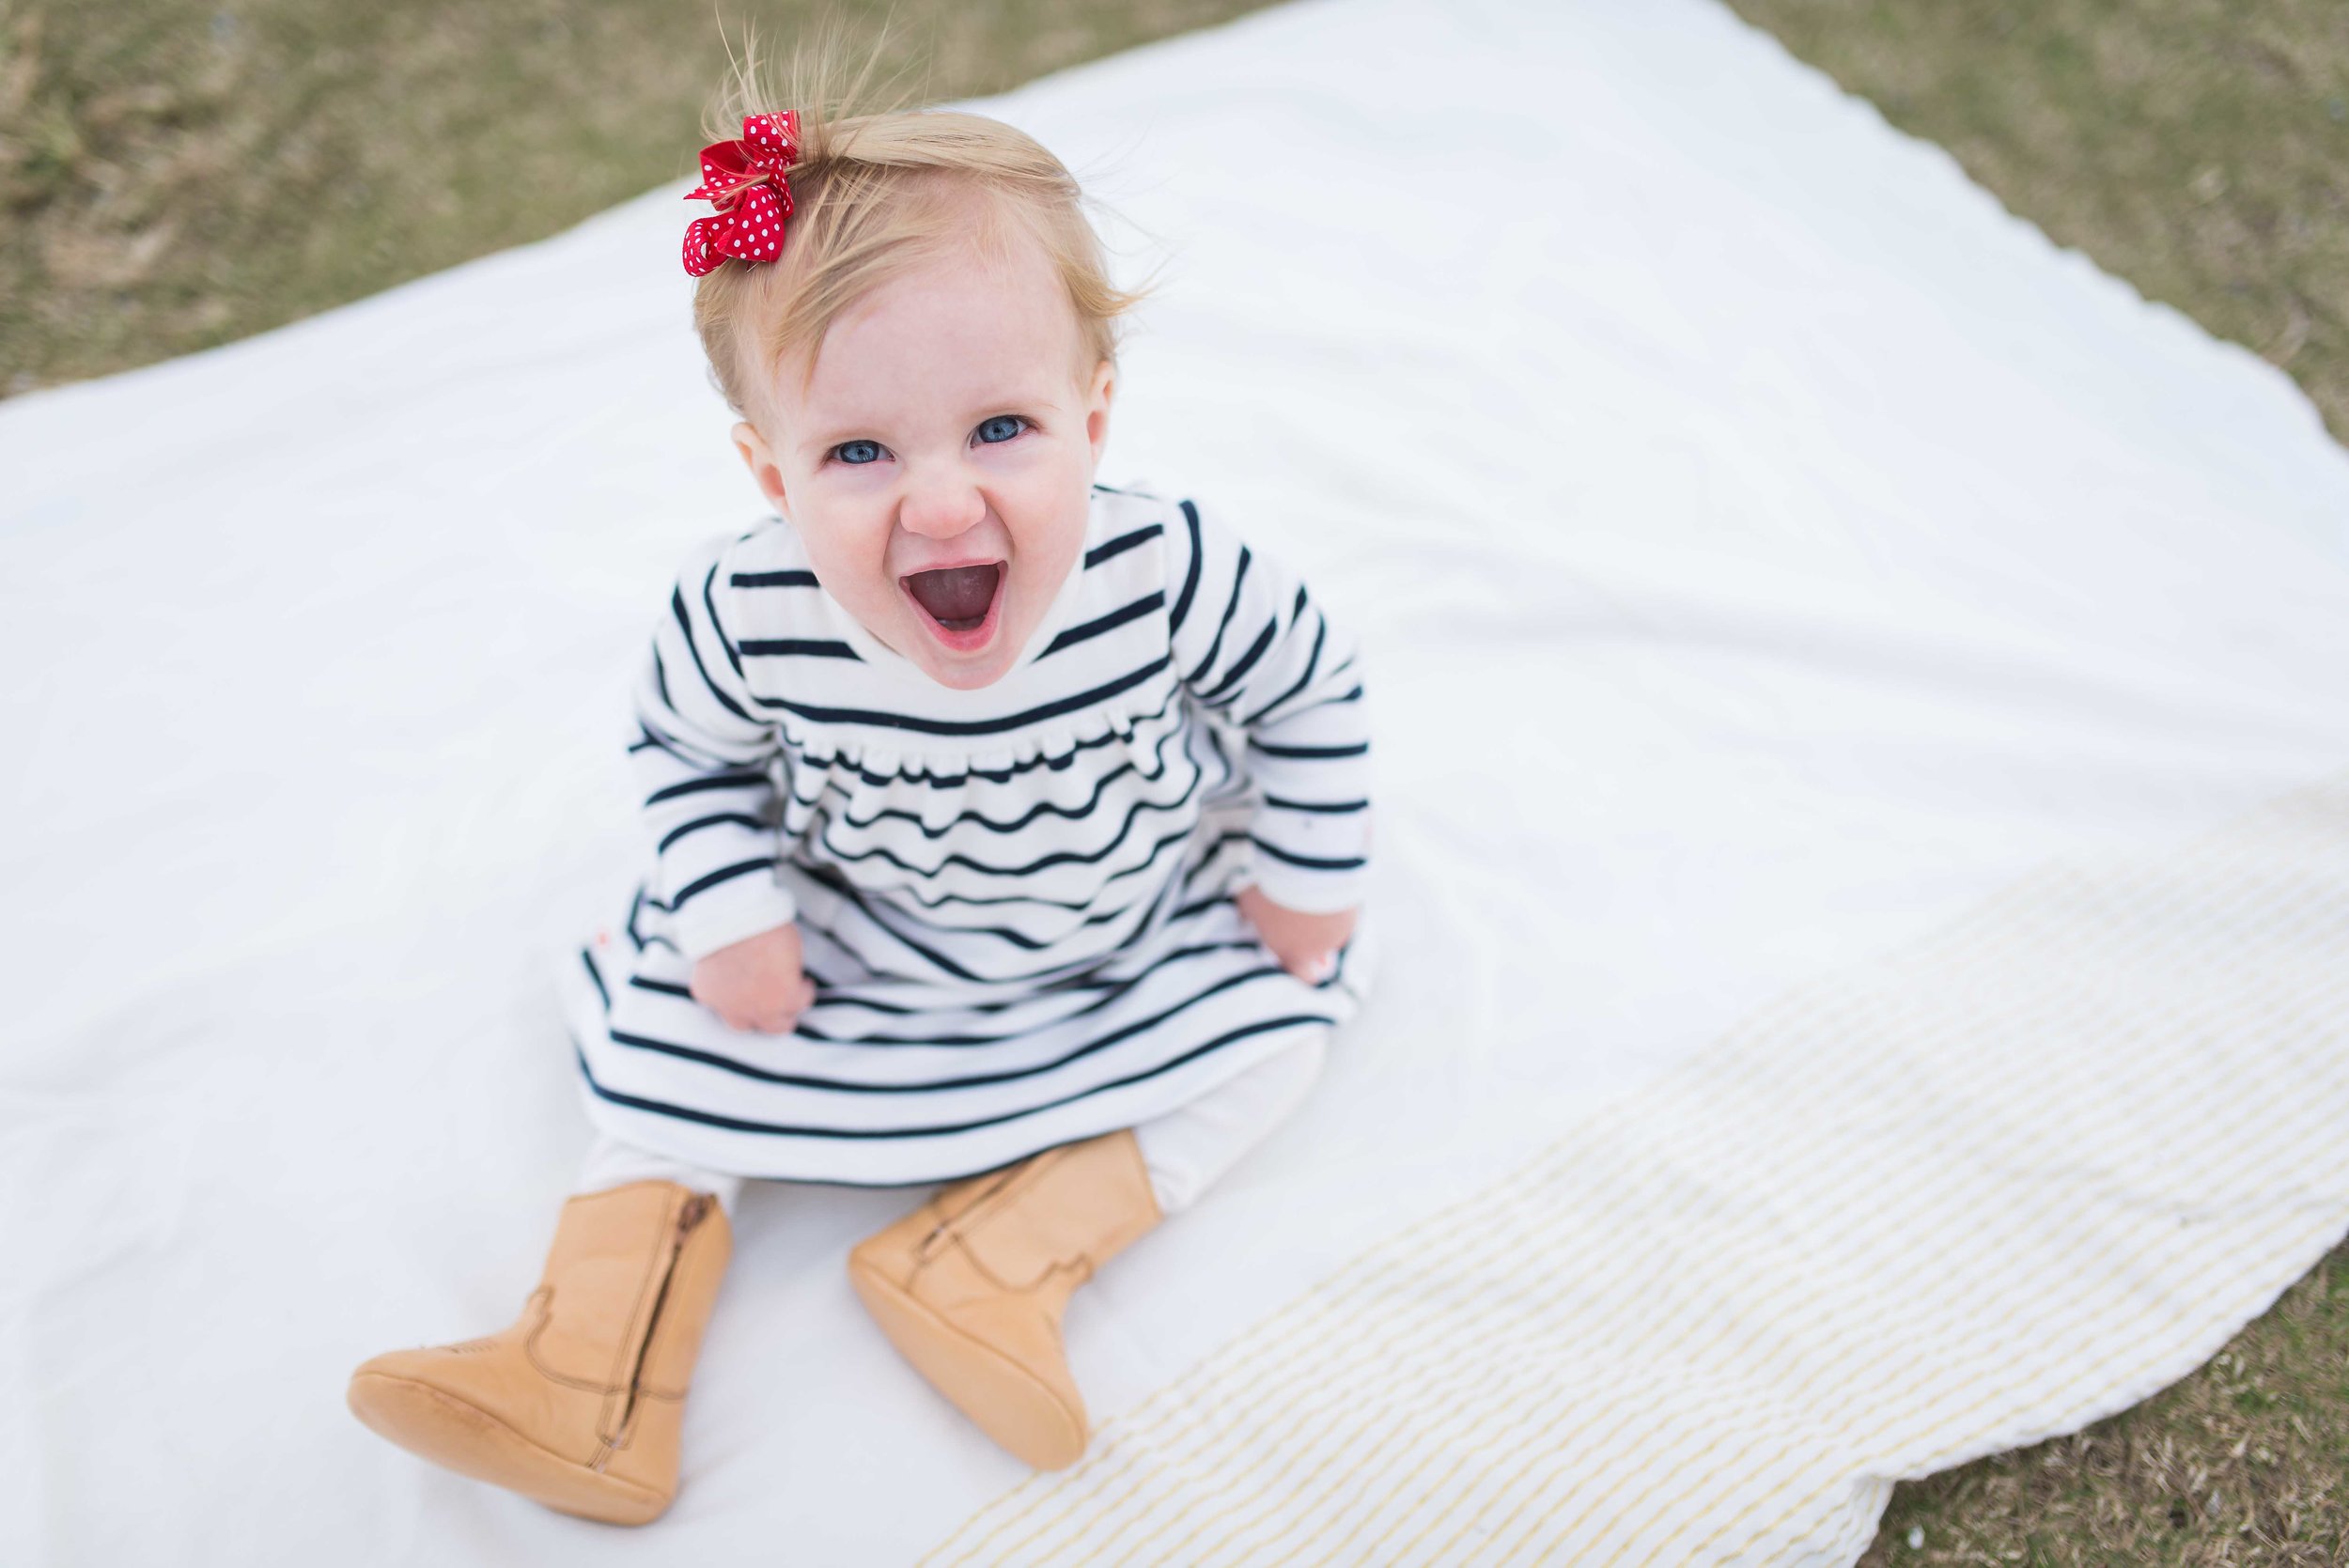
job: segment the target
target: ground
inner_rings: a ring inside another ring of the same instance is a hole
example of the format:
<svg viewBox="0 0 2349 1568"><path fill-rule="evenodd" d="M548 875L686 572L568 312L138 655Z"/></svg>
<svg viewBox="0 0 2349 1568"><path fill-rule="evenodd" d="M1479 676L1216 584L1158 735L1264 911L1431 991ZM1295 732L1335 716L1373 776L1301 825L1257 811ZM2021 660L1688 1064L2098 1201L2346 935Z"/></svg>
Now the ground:
<svg viewBox="0 0 2349 1568"><path fill-rule="evenodd" d="M419 0L390 8L313 0L0 0L0 396L140 365L252 334L488 252L544 236L692 168L706 96L724 62L714 13L658 0ZM1733 0L1733 8L1914 133L1939 142L2014 210L2139 287L2266 357L2298 380L2339 437L2349 436L2349 4L2322 0ZM1867 1564L2341 1564L2349 1561L2349 1248L2333 1254L2207 1367L2145 1405L2084 1433L1898 1488ZM923 44L937 95L983 94L1060 67L1255 8L1255 0L894 0L894 36ZM818 7L771 0L754 13L768 37L789 37Z"/></svg>
<svg viewBox="0 0 2349 1568"><path fill-rule="evenodd" d="M491 251L548 235L649 187L693 172L705 101L726 67L719 14L739 45L746 14L767 39L791 39L819 11L887 14L894 64L912 65L916 41L938 97L995 92L1050 70L1255 8L1260 0L903 0L857 8L779 0L714 8L670 0L414 0L395 6L278 0L0 0L0 396L123 368L241 337Z"/></svg>
<svg viewBox="0 0 2349 1568"><path fill-rule="evenodd" d="M2286 369L2317 404L2337 440L2349 436L2349 4L2322 0L1729 0L1732 8L1876 106L1894 126L1944 146L1976 179L2057 241ZM2336 1252L2206 1367L2143 1405L2080 1434L1899 1487L1864 1564L2265 1564L2335 1568L2349 1561L2349 1247Z"/></svg>

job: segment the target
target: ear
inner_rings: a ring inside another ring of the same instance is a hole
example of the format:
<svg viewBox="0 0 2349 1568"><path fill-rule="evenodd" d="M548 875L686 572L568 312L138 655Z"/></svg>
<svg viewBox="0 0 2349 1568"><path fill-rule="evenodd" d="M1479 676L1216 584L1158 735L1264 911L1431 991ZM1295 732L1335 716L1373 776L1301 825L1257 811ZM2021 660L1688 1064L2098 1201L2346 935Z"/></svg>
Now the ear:
<svg viewBox="0 0 2349 1568"><path fill-rule="evenodd" d="M1097 468L1104 451L1109 428L1109 418L1115 384L1114 363L1105 359L1096 368L1085 399L1086 415L1085 424L1094 465Z"/></svg>
<svg viewBox="0 0 2349 1568"><path fill-rule="evenodd" d="M746 421L733 426L731 433L734 444L760 490L781 514L787 516L787 505L783 478L773 455L765 439L754 425Z"/></svg>

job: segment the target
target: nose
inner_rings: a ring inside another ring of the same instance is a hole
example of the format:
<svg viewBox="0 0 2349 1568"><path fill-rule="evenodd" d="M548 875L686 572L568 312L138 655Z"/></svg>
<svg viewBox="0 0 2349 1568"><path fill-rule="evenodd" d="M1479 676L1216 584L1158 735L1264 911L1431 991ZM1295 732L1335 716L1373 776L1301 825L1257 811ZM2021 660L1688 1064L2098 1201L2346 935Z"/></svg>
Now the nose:
<svg viewBox="0 0 2349 1568"><path fill-rule="evenodd" d="M949 540L977 524L986 517L987 500L970 477L949 468L913 477L900 503L899 520L907 532L926 537Z"/></svg>

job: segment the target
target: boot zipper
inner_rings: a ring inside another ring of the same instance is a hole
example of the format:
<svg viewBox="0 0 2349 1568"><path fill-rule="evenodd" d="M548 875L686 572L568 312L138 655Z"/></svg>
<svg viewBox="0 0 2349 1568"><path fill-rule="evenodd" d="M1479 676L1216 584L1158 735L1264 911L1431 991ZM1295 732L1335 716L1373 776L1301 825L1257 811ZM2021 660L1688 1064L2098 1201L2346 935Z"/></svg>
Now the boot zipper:
<svg viewBox="0 0 2349 1568"><path fill-rule="evenodd" d="M627 1434L640 1392L646 1361L660 1327L676 1269L690 1234L705 1219L713 1199L705 1194L692 1194L680 1209L643 1333L639 1337L629 1379L625 1400L606 1439L605 1454L599 1456L595 1467L600 1470L611 1451Z"/></svg>
<svg viewBox="0 0 2349 1568"><path fill-rule="evenodd" d="M1030 1176L1044 1164L1044 1158L1034 1158L1007 1169L952 1218L941 1219L917 1244L914 1254L917 1264L926 1264L958 1234L978 1229L1000 1203L1006 1191L1024 1176ZM1059 1153L1052 1149L1045 1157Z"/></svg>

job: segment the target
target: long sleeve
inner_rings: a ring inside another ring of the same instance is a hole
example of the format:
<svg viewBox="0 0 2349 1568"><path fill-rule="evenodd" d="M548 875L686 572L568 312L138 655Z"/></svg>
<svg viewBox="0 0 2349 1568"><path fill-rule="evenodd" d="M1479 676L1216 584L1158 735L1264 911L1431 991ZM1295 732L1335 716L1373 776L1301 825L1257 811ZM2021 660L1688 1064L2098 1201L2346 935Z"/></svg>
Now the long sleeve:
<svg viewBox="0 0 2349 1568"><path fill-rule="evenodd" d="M686 958L693 959L796 918L795 901L774 874L779 851L778 801L770 768L780 750L776 728L760 715L741 678L739 657L719 616L722 542L703 550L681 573L656 629L633 693L638 734L629 749L655 859L651 891L669 911L674 935Z"/></svg>
<svg viewBox="0 0 2349 1568"><path fill-rule="evenodd" d="M1256 883L1275 902L1300 910L1330 913L1361 902L1369 839L1369 742L1362 686L1353 639L1330 620L1297 576L1251 549L1185 501L1182 528L1168 530L1170 622L1176 674L1196 703L1222 716L1244 736L1246 770L1261 793L1251 830Z"/></svg>

